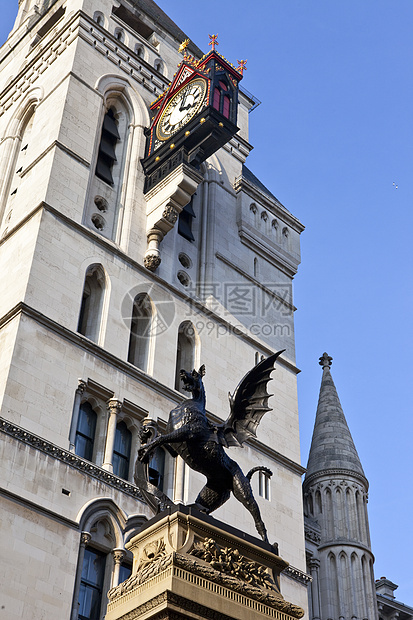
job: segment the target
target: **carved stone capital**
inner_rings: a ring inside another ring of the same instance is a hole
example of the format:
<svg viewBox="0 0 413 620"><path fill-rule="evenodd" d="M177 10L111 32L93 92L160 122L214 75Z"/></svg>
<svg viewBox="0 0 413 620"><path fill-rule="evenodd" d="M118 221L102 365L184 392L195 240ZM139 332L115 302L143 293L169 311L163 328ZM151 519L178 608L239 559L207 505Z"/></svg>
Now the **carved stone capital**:
<svg viewBox="0 0 413 620"><path fill-rule="evenodd" d="M76 390L76 393L83 395L87 387L87 383L83 380L82 379L78 379L78 386Z"/></svg>
<svg viewBox="0 0 413 620"><path fill-rule="evenodd" d="M120 565L122 562L124 558L126 553L124 549L118 548L112 550L113 559L115 565Z"/></svg>
<svg viewBox="0 0 413 620"><path fill-rule="evenodd" d="M116 399L111 399L107 401L107 408L110 414L118 415L121 412L122 408L122 402Z"/></svg>
<svg viewBox="0 0 413 620"><path fill-rule="evenodd" d="M154 272L155 272L161 263L161 258L159 254L153 253L149 253L145 255L144 260L144 265L149 271Z"/></svg>
<svg viewBox="0 0 413 620"><path fill-rule="evenodd" d="M88 532L82 532L81 535L81 546L87 546L90 542L92 537L90 533Z"/></svg>
<svg viewBox="0 0 413 620"><path fill-rule="evenodd" d="M311 571L316 570L318 570L320 567L320 560L316 558L311 558L309 562L309 567Z"/></svg>

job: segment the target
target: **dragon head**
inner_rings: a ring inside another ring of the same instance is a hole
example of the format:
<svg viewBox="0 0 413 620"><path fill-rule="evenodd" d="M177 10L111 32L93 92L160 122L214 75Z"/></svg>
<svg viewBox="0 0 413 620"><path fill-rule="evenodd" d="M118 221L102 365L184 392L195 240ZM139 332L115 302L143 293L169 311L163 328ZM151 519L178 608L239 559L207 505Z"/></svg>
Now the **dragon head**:
<svg viewBox="0 0 413 620"><path fill-rule="evenodd" d="M206 366L202 365L197 372L195 369L191 372L188 372L182 369L180 371L180 377L183 384L183 388L184 390L192 393L195 398L204 392L202 378L205 374L205 367Z"/></svg>

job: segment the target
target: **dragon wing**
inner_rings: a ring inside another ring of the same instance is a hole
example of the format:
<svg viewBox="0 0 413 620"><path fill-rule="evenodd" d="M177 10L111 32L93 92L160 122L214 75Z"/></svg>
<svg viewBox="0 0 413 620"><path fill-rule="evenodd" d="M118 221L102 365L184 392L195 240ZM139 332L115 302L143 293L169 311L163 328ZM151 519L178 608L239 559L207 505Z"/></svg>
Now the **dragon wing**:
<svg viewBox="0 0 413 620"><path fill-rule="evenodd" d="M259 363L245 375L237 387L233 395L229 394L230 407L231 411L229 416L225 423L218 428L218 438L221 444L226 447L235 446L239 446L249 438L256 437L256 429L262 418L265 413L272 409L268 406L268 400L271 395L267 391L267 385L271 378L271 374L274 369L277 358L285 350L282 350L270 356Z"/></svg>

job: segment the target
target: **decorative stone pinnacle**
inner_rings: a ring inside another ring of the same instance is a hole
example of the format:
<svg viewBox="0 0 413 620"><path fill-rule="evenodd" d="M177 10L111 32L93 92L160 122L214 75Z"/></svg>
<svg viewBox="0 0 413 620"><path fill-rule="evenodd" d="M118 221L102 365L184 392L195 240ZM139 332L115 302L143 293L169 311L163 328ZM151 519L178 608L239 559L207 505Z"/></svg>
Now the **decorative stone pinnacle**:
<svg viewBox="0 0 413 620"><path fill-rule="evenodd" d="M324 352L322 356L319 359L319 364L324 368L322 369L331 367L333 358L330 356L325 352Z"/></svg>

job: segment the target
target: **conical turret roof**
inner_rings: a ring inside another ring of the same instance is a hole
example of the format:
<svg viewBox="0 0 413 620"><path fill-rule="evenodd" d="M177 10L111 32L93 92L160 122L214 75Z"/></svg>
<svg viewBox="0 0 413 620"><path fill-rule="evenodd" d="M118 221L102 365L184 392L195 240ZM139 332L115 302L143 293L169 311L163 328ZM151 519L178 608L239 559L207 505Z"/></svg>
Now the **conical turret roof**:
<svg viewBox="0 0 413 620"><path fill-rule="evenodd" d="M307 468L306 478L315 473L331 469L345 470L365 476L362 466L342 409L335 385L332 378L330 369L332 358L325 353L320 359L320 364L323 368L323 373L312 440Z"/></svg>

